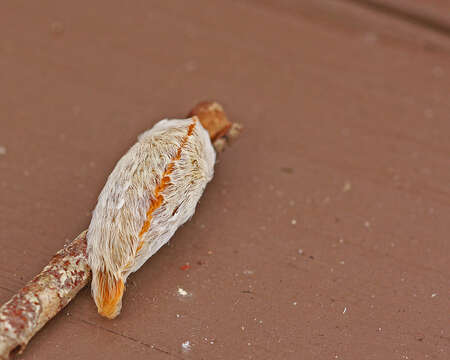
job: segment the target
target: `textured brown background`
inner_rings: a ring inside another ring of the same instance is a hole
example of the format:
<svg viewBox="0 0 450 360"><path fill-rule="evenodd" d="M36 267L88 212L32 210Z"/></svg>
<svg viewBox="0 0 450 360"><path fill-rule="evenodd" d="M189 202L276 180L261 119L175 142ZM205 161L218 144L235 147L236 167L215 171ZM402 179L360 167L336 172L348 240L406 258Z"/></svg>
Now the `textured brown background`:
<svg viewBox="0 0 450 360"><path fill-rule="evenodd" d="M196 101L211 98L223 102L231 119L245 124L247 130L239 142L219 158L214 179L207 189L193 219L129 281L121 317L113 321L99 318L87 288L32 340L22 359L448 359L450 351L449 301L450 153L450 39L448 30L450 7L447 1L368 1L383 4L382 8L355 1L136 1L129 4L117 1L72 2L4 0L0 4L0 145L7 150L0 158L0 303L5 301L40 270L67 239L71 239L88 226L95 200L114 164L142 132L163 117L182 117ZM393 3L413 13L402 17L398 10L387 11ZM183 299L177 293L178 286L193 294ZM183 353L181 344L189 339L192 349ZM188 261L192 267L185 272L179 268ZM425 23L413 14L428 14Z"/></svg>

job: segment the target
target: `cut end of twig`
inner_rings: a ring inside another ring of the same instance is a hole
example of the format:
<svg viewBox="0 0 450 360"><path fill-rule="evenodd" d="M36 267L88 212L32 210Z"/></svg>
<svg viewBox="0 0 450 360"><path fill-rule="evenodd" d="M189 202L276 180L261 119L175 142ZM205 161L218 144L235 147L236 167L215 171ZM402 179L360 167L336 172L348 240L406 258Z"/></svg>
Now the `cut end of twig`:
<svg viewBox="0 0 450 360"><path fill-rule="evenodd" d="M241 124L235 123L231 123L228 119L222 105L215 101L203 101L195 106L188 115L190 117L197 116L199 119L202 125L208 132L215 148L217 152L221 152L234 140L239 136L243 128Z"/></svg>

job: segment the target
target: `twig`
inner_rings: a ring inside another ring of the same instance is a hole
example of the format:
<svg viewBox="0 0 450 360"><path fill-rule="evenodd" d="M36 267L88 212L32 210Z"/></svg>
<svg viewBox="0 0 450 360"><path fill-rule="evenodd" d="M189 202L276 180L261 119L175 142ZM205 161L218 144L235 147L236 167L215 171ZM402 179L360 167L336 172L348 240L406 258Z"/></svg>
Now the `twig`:
<svg viewBox="0 0 450 360"><path fill-rule="evenodd" d="M57 253L39 275L25 285L22 289L0 308L0 360L8 360L12 354L22 353L29 341L44 325L72 300L81 289L90 282L90 269L87 262L86 251L87 244L86 239L87 229L75 239ZM198 116L202 124L209 133L217 152L223 151L233 140L239 136L242 126L238 124L229 122L221 105L215 102L202 102L195 107L188 116Z"/></svg>
<svg viewBox="0 0 450 360"><path fill-rule="evenodd" d="M65 306L69 303L76 294L89 282L90 272L86 257L86 230L67 246L59 251L41 273L25 285L22 289L0 308L0 359L8 359L11 354L17 352L21 353L31 338L53 317Z"/></svg>

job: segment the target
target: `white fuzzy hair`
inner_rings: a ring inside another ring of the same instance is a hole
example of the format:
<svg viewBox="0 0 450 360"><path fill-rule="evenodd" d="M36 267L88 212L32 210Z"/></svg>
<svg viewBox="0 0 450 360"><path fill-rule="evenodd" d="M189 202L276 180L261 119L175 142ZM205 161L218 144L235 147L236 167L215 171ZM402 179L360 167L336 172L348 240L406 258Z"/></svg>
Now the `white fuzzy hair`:
<svg viewBox="0 0 450 360"><path fill-rule="evenodd" d="M115 291L112 284L121 280L124 284L129 274L137 270L170 239L176 230L191 217L207 183L212 179L215 160L215 153L207 131L202 126L197 117L181 120L162 120L151 129L140 135L137 142L117 163L99 196L87 234L87 246L88 261L93 273L92 293L100 312L100 304L98 300L102 294L99 273L106 274L109 294ZM155 200L155 196L164 176L170 176L170 183L159 192L163 198L161 205L154 210L150 217L150 226L146 232L142 234L144 224L148 218L148 212ZM116 312L112 317L116 316L120 311L121 301ZM170 163L173 171L167 172Z"/></svg>

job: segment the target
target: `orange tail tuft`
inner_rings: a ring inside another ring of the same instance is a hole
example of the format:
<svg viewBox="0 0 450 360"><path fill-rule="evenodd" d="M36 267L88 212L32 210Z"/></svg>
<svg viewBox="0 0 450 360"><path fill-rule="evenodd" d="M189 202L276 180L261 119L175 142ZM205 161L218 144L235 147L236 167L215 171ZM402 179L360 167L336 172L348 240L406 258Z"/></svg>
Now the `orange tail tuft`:
<svg viewBox="0 0 450 360"><path fill-rule="evenodd" d="M96 302L99 314L110 319L115 318L120 312L122 304L122 298L124 291L124 283L122 279L116 280L117 279L112 279L106 274L102 272L97 273L98 279L98 294L96 298Z"/></svg>

